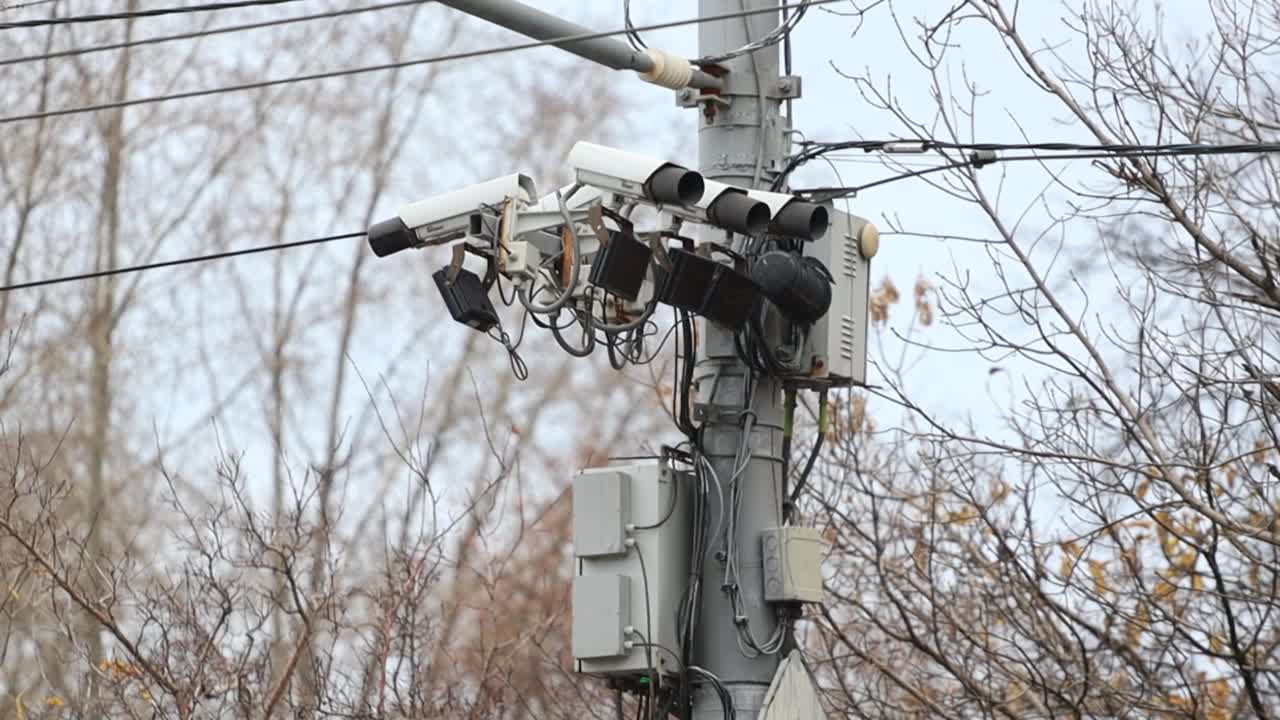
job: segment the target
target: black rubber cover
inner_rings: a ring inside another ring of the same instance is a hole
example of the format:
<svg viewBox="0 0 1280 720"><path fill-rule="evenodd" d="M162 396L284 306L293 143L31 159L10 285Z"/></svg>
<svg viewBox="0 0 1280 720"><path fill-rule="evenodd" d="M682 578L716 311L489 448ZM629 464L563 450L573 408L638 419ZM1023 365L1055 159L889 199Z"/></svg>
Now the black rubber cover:
<svg viewBox="0 0 1280 720"><path fill-rule="evenodd" d="M420 243L414 234L398 216L372 225L368 230L368 242L375 255L379 257L384 257L415 246Z"/></svg>
<svg viewBox="0 0 1280 720"><path fill-rule="evenodd" d="M591 265L589 282L610 292L631 301L637 300L649 267L652 251L648 245L620 232L610 231L610 242L597 253Z"/></svg>
<svg viewBox="0 0 1280 720"><path fill-rule="evenodd" d="M784 235L810 241L820 239L829 227L829 216L826 208L817 204L796 200L786 204L771 221L774 230Z"/></svg>
<svg viewBox="0 0 1280 720"><path fill-rule="evenodd" d="M735 330L740 330L745 324L759 296L759 291L752 279L728 266L684 250L674 249L668 252L673 267L669 272L655 266L655 276L657 280L657 297L660 302L694 313Z"/></svg>
<svg viewBox="0 0 1280 720"><path fill-rule="evenodd" d="M753 236L759 234L765 230L770 220L770 210L765 203L755 200L741 192L725 192L708 207L708 219L715 225L735 232Z"/></svg>
<svg viewBox="0 0 1280 720"><path fill-rule="evenodd" d="M448 279L448 267L435 271L433 277L448 310L455 321L469 326L481 332L486 332L498 324L499 319L479 276L465 268L460 269L452 284Z"/></svg>
<svg viewBox="0 0 1280 720"><path fill-rule="evenodd" d="M652 201L664 204L677 204L685 206L692 206L700 200L706 187L702 175L695 171L672 164L667 164L652 174L645 185L645 190Z"/></svg>
<svg viewBox="0 0 1280 720"><path fill-rule="evenodd" d="M766 297L770 300L793 322L809 326L828 313L832 300L832 279L826 267L818 259L778 250L774 250L763 254L754 261L752 268L752 278Z"/></svg>

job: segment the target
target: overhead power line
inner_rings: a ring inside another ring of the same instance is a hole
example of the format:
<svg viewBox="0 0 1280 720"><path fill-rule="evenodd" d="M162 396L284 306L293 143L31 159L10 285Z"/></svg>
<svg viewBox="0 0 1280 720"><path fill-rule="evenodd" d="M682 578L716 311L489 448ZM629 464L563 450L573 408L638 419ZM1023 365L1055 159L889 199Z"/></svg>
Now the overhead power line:
<svg viewBox="0 0 1280 720"><path fill-rule="evenodd" d="M32 0L28 2L6 5L0 5L0 12L5 11L14 10L56 2L58 0Z"/></svg>
<svg viewBox="0 0 1280 720"><path fill-rule="evenodd" d="M242 249L206 255L188 257L171 260L84 273L13 284L0 287L0 292L4 292L130 273L217 260L240 256L319 244L365 236L367 232L361 231Z"/></svg>
<svg viewBox="0 0 1280 720"><path fill-rule="evenodd" d="M177 7L146 9L128 12L44 18L20 21L0 23L0 29L8 29L73 24L157 16L206 12L247 7L276 5L297 2L302 0L236 0L232 1Z"/></svg>
<svg viewBox="0 0 1280 720"><path fill-rule="evenodd" d="M42 54L0 59L0 66L33 62L105 51L109 51L173 41L193 39L216 35L250 30L383 10L430 2L434 0L397 0L399 1L381 4L271 20L259 22L235 25L177 34L144 38L123 42L57 51Z"/></svg>
<svg viewBox="0 0 1280 720"><path fill-rule="evenodd" d="M982 167L990 164L1012 162L1043 162L1068 160L1141 158L1280 153L1280 143L1250 143L1215 145L1201 144L1139 145L1077 145L1065 143L1003 144L992 143L978 144L940 143L936 147L951 146L947 149L973 150L973 154L966 158L941 165L910 171L856 186L806 188L794 191L799 194L819 196L826 198L850 197L867 189L944 171L970 167ZM1049 146L1061 148L1082 148L1086 152L1034 153L1002 156L994 153L1004 150L1017 150Z"/></svg>
<svg viewBox="0 0 1280 720"><path fill-rule="evenodd" d="M93 112L197 97L259 89L276 86L431 64L489 56L582 40L627 34L626 27L608 31L576 34L500 47L454 53L431 57L268 80L223 87L182 92L158 96L147 97L4 117L0 117L0 124ZM658 30L742 17L777 11L777 8L760 8L698 18L650 24L632 28L638 31ZM815 6L838 2L843 0L809 0L808 5Z"/></svg>

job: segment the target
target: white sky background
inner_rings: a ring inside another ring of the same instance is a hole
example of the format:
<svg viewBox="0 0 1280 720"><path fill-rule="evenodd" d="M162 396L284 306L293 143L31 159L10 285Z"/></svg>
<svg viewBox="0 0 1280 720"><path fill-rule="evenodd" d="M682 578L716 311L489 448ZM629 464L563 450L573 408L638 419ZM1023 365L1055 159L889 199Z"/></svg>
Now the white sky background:
<svg viewBox="0 0 1280 720"><path fill-rule="evenodd" d="M905 50L886 6L881 5L860 20L813 9L792 36L793 72L804 79L804 97L795 102L796 128L813 140L897 137L904 131L890 115L867 107L851 81L840 76L832 65L857 74L868 68L882 84L891 80L894 93L927 116L931 111L927 77ZM1080 128L1060 123L1060 109L1032 87L1005 56L997 38L976 26L968 35L955 35L948 67L958 83L964 73L992 92L979 103L973 141L1069 141L1091 141ZM1027 369L1003 365L1004 373L989 375L992 363L971 353L924 353L908 350L918 361L908 379L910 394L928 410L958 421L970 416L986 432L998 432L999 404L1007 406L1038 381ZM968 273L978 293L998 290L987 254L980 245L887 234L873 266L873 283L888 275L904 295L885 329L871 337L871 357L897 359L904 348L893 332L907 332L911 323L910 288L916 277ZM595 104L589 93L576 96L575 105L584 113L618 113L617 122L633 133L623 147L695 164L697 113L675 107L672 93L620 72L611 75L635 103L629 114ZM851 210L887 229L892 217L914 232L989 237L989 225L973 208L963 206L916 179L867 190L849 203ZM446 314L430 282L428 258L404 254L376 266L389 282L411 287L416 299L405 313L366 322L351 354L354 363L372 377L392 352L401 348L410 328L427 313ZM399 204L482 180L493 173L478 174L462 151L456 157L434 155L400 165L381 199L379 216L388 216ZM1050 180L1044 168L1028 163L987 168L982 174L992 187L1003 178L1002 202L1014 218ZM261 404L244 404L221 426L231 447L249 447L250 472L260 475L269 464L270 446L261 432ZM1022 3L1029 39L1056 45L1063 58L1079 57L1078 39L1063 28L1059 3ZM531 0L530 4L602 31L622 26L621 0ZM153 407L161 437L184 427L182 373L175 369ZM441 86L424 106L418 127L427 138L452 120L450 100L471 90L456 78ZM555 48L540 48L473 62L472 76L550 57L561 67L580 67L586 63ZM409 350L415 364L444 366L467 331L445 321L428 346ZM690 18L697 14L697 3L635 0L632 13L637 24ZM697 55L695 26L643 33L650 43L690 57ZM845 184L861 184L896 172L875 164L869 154L858 162L836 162ZM320 210L314 227L293 228L301 237L361 228L362 217L332 217ZM816 161L793 175L793 187L839 184L828 165ZM469 27L485 30L481 39L464 45L486 47L526 41L474 19ZM968 346L937 324L922 339L940 346ZM407 58L436 54L426 23L420 41L411 42ZM1045 224L1043 213L1032 208L1018 230L1031 239ZM253 48L253 41L230 35L210 42L209 50ZM547 419L543 431L556 435L582 419L559 414ZM171 293L182 275L147 280L148 293ZM357 381L343 406L348 415L358 415L365 398ZM1096 241L1092 228L1082 227L1070 237L1076 249ZM278 13L253 14L253 19L318 11L302 2ZM395 22L405 10L372 13L360 22ZM306 260L301 250L280 261L287 273ZM1094 172L1083 162L1055 165L1073 174ZM1069 289L1063 298L1079 307L1087 298ZM1098 292L1115 293L1110 277L1099 278ZM903 160L913 166L937 161L909 155ZM1062 237L1054 235L1039 252L1051 253ZM1194 19L1183 8L1175 20L1190 27ZM554 186L555 178L535 178L543 192ZM147 22L146 33L161 32L167 23ZM569 98L583 90L568 82L562 91ZM272 77L289 76L293 68L275 67ZM229 95L195 102L235 103ZM1094 296L1090 307L1104 307L1109 297ZM183 89L203 86L198 78L186 78ZM853 2L829 6L844 13L854 8ZM505 362L496 362L485 370L505 372ZM1067 277L1059 271L1052 279L1062 287ZM308 359L331 366L330 356ZM933 3L936 15L950 3ZM224 62L236 62L234 53L223 54ZM257 256L264 270L275 264ZM457 170L438 173L441 163ZM211 288L219 275L205 280ZM223 308L234 319L234 307Z"/></svg>

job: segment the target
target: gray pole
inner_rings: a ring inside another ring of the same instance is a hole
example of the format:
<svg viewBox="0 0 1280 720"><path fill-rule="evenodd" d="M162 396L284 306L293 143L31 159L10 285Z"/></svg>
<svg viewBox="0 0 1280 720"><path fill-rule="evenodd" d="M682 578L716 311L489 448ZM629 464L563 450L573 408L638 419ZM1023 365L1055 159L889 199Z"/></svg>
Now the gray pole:
<svg viewBox="0 0 1280 720"><path fill-rule="evenodd" d="M699 402L710 405L703 442L728 497L735 482L741 489L734 542L738 552L739 590L750 633L764 643L778 624L771 608L763 600L760 531L781 525L782 445L782 392L774 378L758 377L753 399L743 397L749 370L737 357L732 332L707 321L704 332L703 360L698 368ZM723 62L729 71L723 96L730 105L717 107L714 115L699 114L698 146L700 171L708 178L740 186L767 188L779 168L784 148L784 124L776 98L780 79L777 45ZM720 556L712 556L704 565L701 608L694 651L696 664L718 675L733 697L737 718L755 720L779 662L779 655L748 657L739 649L738 629L729 596L723 591L724 565ZM699 24L699 56L718 56L766 35L781 20L775 12ZM701 17L778 6L777 0L699 0ZM702 686L694 697L693 718L722 718L720 702L710 687ZM733 481L735 457L747 431L751 460ZM748 401L754 413L739 414Z"/></svg>

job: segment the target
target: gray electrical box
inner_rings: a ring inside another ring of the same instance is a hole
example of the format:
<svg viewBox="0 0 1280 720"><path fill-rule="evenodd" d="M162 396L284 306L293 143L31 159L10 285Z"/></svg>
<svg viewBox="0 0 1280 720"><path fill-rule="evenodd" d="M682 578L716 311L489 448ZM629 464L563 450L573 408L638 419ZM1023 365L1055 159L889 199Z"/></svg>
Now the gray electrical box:
<svg viewBox="0 0 1280 720"><path fill-rule="evenodd" d="M670 654L679 651L675 618L688 579L689 557L689 516L692 477L659 461L640 463L585 470L573 478L574 552L579 568L573 589L573 651L580 672L597 675L628 675L648 672L650 658L658 672L675 673L679 659ZM628 620L621 627L631 626L637 633L622 640L634 640L635 646L615 652L616 631L612 601L607 600L620 576L626 580ZM616 507L623 507L621 522L617 520Z"/></svg>
<svg viewBox="0 0 1280 720"><path fill-rule="evenodd" d="M818 530L813 528L788 526L764 530L761 537L765 596L766 602L786 602L819 603L823 601L824 593L821 568L825 544Z"/></svg>
<svg viewBox="0 0 1280 720"><path fill-rule="evenodd" d="M624 472L610 470L602 472L583 473L573 484L573 533L575 553L580 558L594 558L624 554L624 527L629 517L630 478Z"/></svg>
<svg viewBox="0 0 1280 720"><path fill-rule="evenodd" d="M831 305L827 313L813 325L806 348L810 375L816 385L837 386L865 384L866 380L869 287L871 260L878 248L878 230L865 219L829 207L830 224L825 236L805 244L804 255L816 258L828 268L833 279Z"/></svg>
<svg viewBox="0 0 1280 720"><path fill-rule="evenodd" d="M631 623L630 600L630 578L623 575L607 575L575 576L572 591L573 620L572 637L572 647L575 657L583 659L619 657L625 655L624 640L624 628Z"/></svg>

